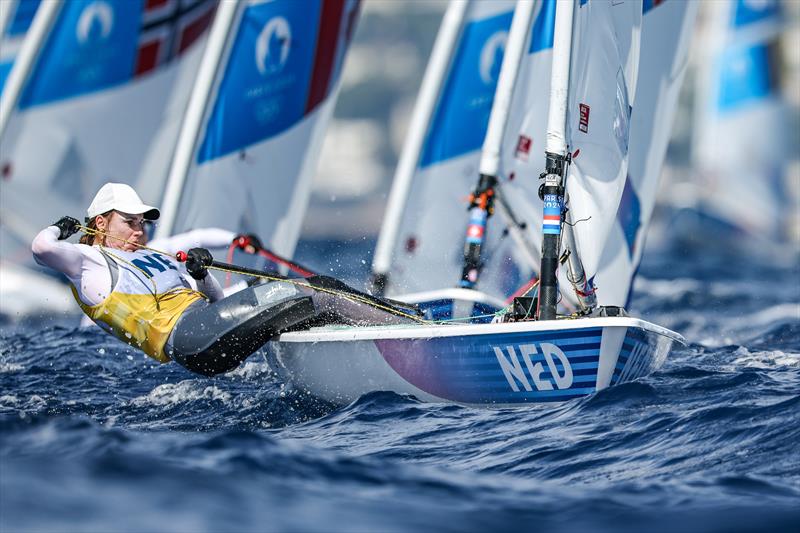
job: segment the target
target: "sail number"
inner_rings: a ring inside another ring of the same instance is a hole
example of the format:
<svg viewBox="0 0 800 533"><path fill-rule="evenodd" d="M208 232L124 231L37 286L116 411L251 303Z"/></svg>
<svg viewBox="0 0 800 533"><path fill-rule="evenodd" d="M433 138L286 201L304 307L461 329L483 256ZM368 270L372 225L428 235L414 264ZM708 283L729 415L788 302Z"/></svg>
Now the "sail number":
<svg viewBox="0 0 800 533"><path fill-rule="evenodd" d="M511 389L516 392L520 392L520 384L525 391L531 392L534 386L538 391L547 391L556 389L567 389L573 384L573 371L568 359L562 350L556 345L549 343L540 343L538 347L534 344L509 345L504 348L492 346L499 365ZM540 351L545 361L532 362L534 358ZM551 377L542 376L546 371L544 362ZM529 381L525 371L525 367L532 380Z"/></svg>

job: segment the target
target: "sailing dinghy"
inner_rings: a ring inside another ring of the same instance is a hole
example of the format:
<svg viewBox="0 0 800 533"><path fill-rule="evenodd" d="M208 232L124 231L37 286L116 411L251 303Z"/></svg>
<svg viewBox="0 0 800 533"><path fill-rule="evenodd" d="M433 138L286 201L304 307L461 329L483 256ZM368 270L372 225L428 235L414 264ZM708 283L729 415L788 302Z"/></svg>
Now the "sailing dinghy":
<svg viewBox="0 0 800 533"><path fill-rule="evenodd" d="M663 162L678 87L685 69L688 37L694 20L694 7L684 2L602 2L579 0L556 3L550 88L537 88L540 98L549 98L546 135L532 139L544 154L541 181L540 241L537 297L518 296L509 307L494 315L491 323L480 323L481 316L464 323L437 320L423 301L424 316L401 324L361 326L326 325L288 332L268 344L269 364L296 386L333 403L347 403L370 391L384 390L413 395L422 400L477 405L509 405L570 400L646 375L662 365L673 346L684 342L679 334L626 314L624 308L643 243L644 231L655 191L652 177L657 175ZM509 125L509 112L523 54L530 44L535 15L554 3L521 1L515 9L480 162L481 181L489 191L501 175L501 155ZM458 301L486 299L475 288L483 265L481 258L482 237L492 205L474 201L470 213ZM577 311L565 316L558 303L568 291L558 279L568 279ZM595 279L604 278L604 286L595 286Z"/></svg>

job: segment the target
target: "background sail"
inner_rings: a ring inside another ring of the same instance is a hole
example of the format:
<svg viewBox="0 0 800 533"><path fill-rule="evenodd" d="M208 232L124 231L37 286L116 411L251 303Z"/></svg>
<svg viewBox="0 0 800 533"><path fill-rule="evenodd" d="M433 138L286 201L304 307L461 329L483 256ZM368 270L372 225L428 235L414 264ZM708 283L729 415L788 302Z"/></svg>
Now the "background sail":
<svg viewBox="0 0 800 533"><path fill-rule="evenodd" d="M732 0L704 5L703 9L708 28L700 49L695 113L696 119L692 157L697 187L678 189L691 193L690 205L751 235L780 240L787 228L782 225L787 205L783 189L784 165L791 135L786 104L781 95L779 41L783 23L779 1L750 2L743 0Z"/></svg>
<svg viewBox="0 0 800 533"><path fill-rule="evenodd" d="M346 0L296 2L291 0L277 0L273 2L249 2L241 4L226 44L227 53L217 73L210 102L205 111L199 135L177 209L173 232L211 226L258 234L267 246L279 254L292 255L298 237L323 136L332 111L343 61L354 27L359 5L358 1Z"/></svg>
<svg viewBox="0 0 800 533"><path fill-rule="evenodd" d="M71 0L62 4L23 88L17 108L13 112L0 145L0 233L0 256L3 260L31 266L30 241L38 230L66 214L82 218L87 205L102 183L109 180L134 183L144 159L163 120L169 102L185 101L189 84L185 83L183 95L173 92L179 79L194 76L201 51L201 40L213 16L216 3L211 0ZM159 163L165 168L170 160L166 158Z"/></svg>
<svg viewBox="0 0 800 533"><path fill-rule="evenodd" d="M623 185L619 202L613 211L615 215L597 267L595 280L599 305L628 306L633 280L639 265L652 212L678 102L679 91L686 71L688 51L697 9L697 2L666 1L660 2L645 0L644 4L639 58L639 74L631 113L628 155L628 173ZM580 116L573 118L573 127L579 124Z"/></svg>
<svg viewBox="0 0 800 533"><path fill-rule="evenodd" d="M486 131L514 6L513 1L474 1L469 4L462 30L432 119L412 183L394 250L388 290L393 294L456 286L462 267L464 232L468 222L467 197L477 181L480 152Z"/></svg>
<svg viewBox="0 0 800 533"><path fill-rule="evenodd" d="M41 0L8 0L0 3L0 11L9 10L5 13L0 12L0 21L4 17L8 17L5 22L5 28L0 35L0 95L17 54L35 14Z"/></svg>

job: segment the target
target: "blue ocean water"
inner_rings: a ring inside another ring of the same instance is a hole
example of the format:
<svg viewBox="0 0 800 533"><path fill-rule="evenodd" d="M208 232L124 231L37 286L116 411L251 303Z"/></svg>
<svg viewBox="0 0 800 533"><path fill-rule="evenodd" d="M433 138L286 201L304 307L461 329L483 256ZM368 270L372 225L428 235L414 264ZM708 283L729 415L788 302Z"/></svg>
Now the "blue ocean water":
<svg viewBox="0 0 800 533"><path fill-rule="evenodd" d="M173 364L159 365L97 330L76 328L67 320L46 318L0 328L0 531L485 531L489 530L624 531L800 531L800 262L797 255L776 258L725 248L714 250L673 244L645 255L632 306L633 313L685 334L691 345L673 354L661 370L644 379L608 389L586 399L538 408L485 409L421 403L412 398L378 391L342 408L319 401L282 383L258 354L233 373L213 379L195 376ZM356 282L365 276L371 241L300 244L299 261Z"/></svg>

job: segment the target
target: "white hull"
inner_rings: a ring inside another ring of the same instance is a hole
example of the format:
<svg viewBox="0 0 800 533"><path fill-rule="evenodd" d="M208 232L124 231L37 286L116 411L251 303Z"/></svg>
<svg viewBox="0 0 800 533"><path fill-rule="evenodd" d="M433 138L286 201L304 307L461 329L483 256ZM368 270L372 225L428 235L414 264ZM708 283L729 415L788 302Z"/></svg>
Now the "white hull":
<svg viewBox="0 0 800 533"><path fill-rule="evenodd" d="M623 317L466 325L433 325L377 327L327 327L283 334L266 347L270 364L286 380L318 397L339 404L348 403L369 392L386 391L412 395L423 401L456 403L472 405L506 405L562 401L585 396L619 383L633 380L648 374L662 365L674 343L684 344L684 339L678 334L642 320Z"/></svg>

